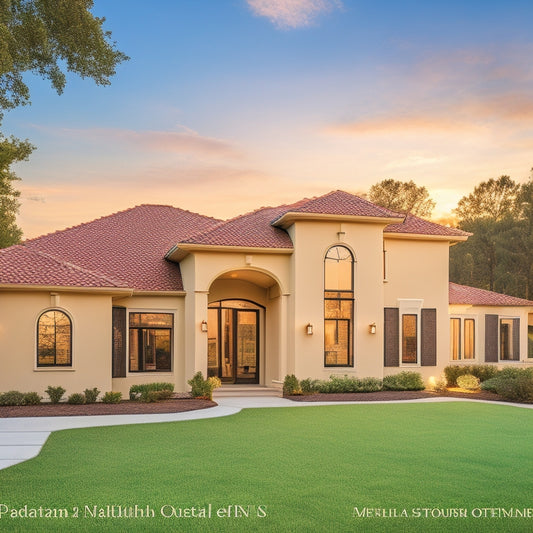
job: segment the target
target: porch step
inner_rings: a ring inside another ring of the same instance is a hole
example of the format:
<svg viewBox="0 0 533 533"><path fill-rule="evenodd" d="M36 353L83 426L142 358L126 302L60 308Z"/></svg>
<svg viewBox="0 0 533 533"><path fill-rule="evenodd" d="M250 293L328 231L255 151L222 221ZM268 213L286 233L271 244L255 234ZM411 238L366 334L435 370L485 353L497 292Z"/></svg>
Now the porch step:
<svg viewBox="0 0 533 533"><path fill-rule="evenodd" d="M237 396L241 397L245 396L256 397L260 396L265 397L282 397L282 390L279 388L262 386L260 385L224 385L213 391L213 398L232 397Z"/></svg>

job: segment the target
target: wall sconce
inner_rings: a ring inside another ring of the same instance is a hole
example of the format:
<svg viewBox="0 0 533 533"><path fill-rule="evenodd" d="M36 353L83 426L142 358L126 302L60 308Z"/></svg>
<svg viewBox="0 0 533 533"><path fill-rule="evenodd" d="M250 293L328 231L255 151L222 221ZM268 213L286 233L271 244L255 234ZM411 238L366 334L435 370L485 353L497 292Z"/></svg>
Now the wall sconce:
<svg viewBox="0 0 533 533"><path fill-rule="evenodd" d="M372 334L376 334L376 331L377 327L375 322L369 325L369 333Z"/></svg>
<svg viewBox="0 0 533 533"><path fill-rule="evenodd" d="M203 332L207 332L208 330L208 325L205 319L201 323L201 331Z"/></svg>
<svg viewBox="0 0 533 533"><path fill-rule="evenodd" d="M309 335L313 335L313 325L310 323L308 323L306 327L306 334Z"/></svg>

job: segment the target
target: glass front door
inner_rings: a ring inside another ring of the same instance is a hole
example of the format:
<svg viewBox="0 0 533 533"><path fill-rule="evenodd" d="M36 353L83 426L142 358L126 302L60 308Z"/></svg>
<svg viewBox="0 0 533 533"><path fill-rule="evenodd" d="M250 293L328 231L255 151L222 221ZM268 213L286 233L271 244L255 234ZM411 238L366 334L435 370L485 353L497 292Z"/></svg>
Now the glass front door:
<svg viewBox="0 0 533 533"><path fill-rule="evenodd" d="M254 305L247 302L240 302L238 308L228 306L237 304L233 302L218 302L208 309L208 376L216 376L226 383L259 383L258 363L259 359L259 309L242 308Z"/></svg>

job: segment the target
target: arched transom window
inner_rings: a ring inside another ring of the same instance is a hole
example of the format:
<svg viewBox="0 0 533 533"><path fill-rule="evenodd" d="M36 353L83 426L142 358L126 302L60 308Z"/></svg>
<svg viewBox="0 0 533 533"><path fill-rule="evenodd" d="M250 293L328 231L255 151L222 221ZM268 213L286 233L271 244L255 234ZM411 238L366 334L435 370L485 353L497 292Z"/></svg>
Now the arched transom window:
<svg viewBox="0 0 533 533"><path fill-rule="evenodd" d="M37 366L72 366L72 324L69 316L61 310L50 310L41 314L38 320L37 329Z"/></svg>
<svg viewBox="0 0 533 533"><path fill-rule="evenodd" d="M353 366L353 339L354 291L354 258L352 252L346 247L339 244L330 248L326 255L324 265L324 331L325 353L325 366Z"/></svg>

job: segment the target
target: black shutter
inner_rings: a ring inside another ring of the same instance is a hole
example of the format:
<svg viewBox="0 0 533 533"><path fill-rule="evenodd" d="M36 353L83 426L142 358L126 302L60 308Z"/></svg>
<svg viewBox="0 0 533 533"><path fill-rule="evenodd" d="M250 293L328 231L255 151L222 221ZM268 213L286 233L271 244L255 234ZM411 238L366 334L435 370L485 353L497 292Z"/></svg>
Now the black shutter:
<svg viewBox="0 0 533 533"><path fill-rule="evenodd" d="M384 308L384 367L399 367L399 308Z"/></svg>
<svg viewBox="0 0 533 533"><path fill-rule="evenodd" d="M436 319L437 313L436 309L421 309L421 366L436 366L437 362L437 323Z"/></svg>
<svg viewBox="0 0 533 533"><path fill-rule="evenodd" d="M520 318L514 318L513 321L513 340L512 338L513 346L513 360L520 360Z"/></svg>
<svg viewBox="0 0 533 533"><path fill-rule="evenodd" d="M485 362L498 362L498 328L499 322L498 315L489 315L488 313L485 317Z"/></svg>
<svg viewBox="0 0 533 533"><path fill-rule="evenodd" d="M118 307L113 307L112 312L112 320L113 324L112 331L112 377L115 378L126 377L126 308Z"/></svg>

